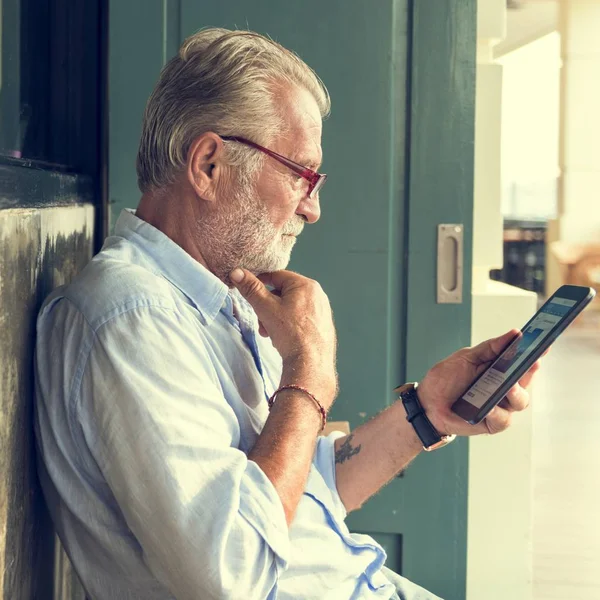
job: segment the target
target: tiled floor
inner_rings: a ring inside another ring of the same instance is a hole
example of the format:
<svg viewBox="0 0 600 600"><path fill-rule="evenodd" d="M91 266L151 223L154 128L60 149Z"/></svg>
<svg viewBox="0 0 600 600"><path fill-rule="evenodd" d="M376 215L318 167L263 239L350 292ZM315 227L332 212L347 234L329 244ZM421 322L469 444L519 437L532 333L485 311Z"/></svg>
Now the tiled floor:
<svg viewBox="0 0 600 600"><path fill-rule="evenodd" d="M546 359L535 388L533 452L534 476L534 493L533 568L534 600L600 600L600 319L597 314L590 313L585 320L574 324L560 339Z"/></svg>

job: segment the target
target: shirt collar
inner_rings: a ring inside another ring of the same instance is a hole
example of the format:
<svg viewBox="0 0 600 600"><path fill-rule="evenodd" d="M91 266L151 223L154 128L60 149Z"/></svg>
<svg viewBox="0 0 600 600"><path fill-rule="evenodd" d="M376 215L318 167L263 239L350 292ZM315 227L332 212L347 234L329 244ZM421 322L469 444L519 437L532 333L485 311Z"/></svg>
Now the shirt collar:
<svg viewBox="0 0 600 600"><path fill-rule="evenodd" d="M198 309L206 322L210 323L220 311L228 295L229 288L223 282L186 252L177 244L162 232L153 226L136 216L134 209L123 209L116 223L114 235L126 239L140 248L161 274L187 296Z"/></svg>

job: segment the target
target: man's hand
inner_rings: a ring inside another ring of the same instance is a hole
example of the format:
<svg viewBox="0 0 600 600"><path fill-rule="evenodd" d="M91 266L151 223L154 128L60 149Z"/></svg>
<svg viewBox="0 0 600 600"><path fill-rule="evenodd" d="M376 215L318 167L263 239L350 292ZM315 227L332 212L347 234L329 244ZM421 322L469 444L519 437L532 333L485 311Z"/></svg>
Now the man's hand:
<svg viewBox="0 0 600 600"><path fill-rule="evenodd" d="M280 271L256 277L247 270L235 269L230 275L230 279L256 312L262 332L269 336L274 346L283 358L283 370L280 385L295 384L307 388L326 410L332 405L337 392L337 380L335 364L336 338L331 309L327 297L318 283L292 272ZM280 496L288 524L293 522L298 503L304 491L315 448L321 417L320 413L303 391L287 389L280 394L254 446L248 454L248 459L254 461L270 480ZM269 291L265 285L271 286L274 291Z"/></svg>
<svg viewBox="0 0 600 600"><path fill-rule="evenodd" d="M428 372L418 387L419 398L432 424L441 434L474 435L484 433L497 433L506 429L510 424L512 412L524 410L529 404L529 395L527 391L535 372L539 369L540 361L536 362L532 367L508 393L498 406L494 408L482 422L475 426L467 423L450 410L451 406L469 386L477 376L487 368L519 333L519 330L512 330L501 336L490 340L471 348L466 348L458 351L436 365Z"/></svg>
<svg viewBox="0 0 600 600"><path fill-rule="evenodd" d="M283 359L283 372L282 383L296 383L308 387L327 409L332 405L337 390L336 359L336 335L329 300L319 284L315 281L290 271L279 271L261 275L257 278L247 270L235 269L230 276L232 282L251 305L257 314L263 332L271 338L272 343ZM270 292L265 285L274 288Z"/></svg>
<svg viewBox="0 0 600 600"><path fill-rule="evenodd" d="M357 509L369 498L376 493L419 454L423 447L407 417L401 402L397 401L371 420L355 429L351 435L336 441L336 450L345 458L336 462L336 482L339 494L348 512ZM485 421L475 426L468 424L451 411L450 407L470 385L474 379L486 369L519 333L516 329L502 336L473 347L460 350L435 366L427 373L418 387L419 398L429 418L436 429L443 434L473 435L483 433L496 433L508 427L512 412L525 409L530 401L526 390L540 363L535 365L489 414Z"/></svg>

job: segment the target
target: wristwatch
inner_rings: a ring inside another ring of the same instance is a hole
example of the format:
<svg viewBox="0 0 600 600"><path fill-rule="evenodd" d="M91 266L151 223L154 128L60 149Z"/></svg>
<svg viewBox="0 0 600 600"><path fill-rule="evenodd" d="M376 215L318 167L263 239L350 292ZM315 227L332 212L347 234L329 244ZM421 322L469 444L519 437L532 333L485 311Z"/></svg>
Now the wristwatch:
<svg viewBox="0 0 600 600"><path fill-rule="evenodd" d="M398 393L407 414L407 420L410 422L423 445L424 450L428 451L432 451L447 445L455 439L457 435L450 435L440 434L432 424L426 415L417 395L417 383L408 383L396 388L394 392Z"/></svg>

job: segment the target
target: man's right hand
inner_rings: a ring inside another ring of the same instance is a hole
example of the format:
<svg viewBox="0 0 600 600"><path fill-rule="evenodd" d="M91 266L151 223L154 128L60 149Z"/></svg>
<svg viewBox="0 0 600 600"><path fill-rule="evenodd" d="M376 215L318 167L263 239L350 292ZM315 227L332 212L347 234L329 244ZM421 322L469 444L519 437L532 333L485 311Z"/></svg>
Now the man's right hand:
<svg viewBox="0 0 600 600"><path fill-rule="evenodd" d="M253 308L264 330L283 359L283 371L282 384L294 383L308 387L319 399L327 409L333 402L337 391L336 356L336 334L329 300L318 282L289 271L278 271L261 275L257 277L248 271L237 268L230 275L231 281ZM274 289L270 292L267 285Z"/></svg>

